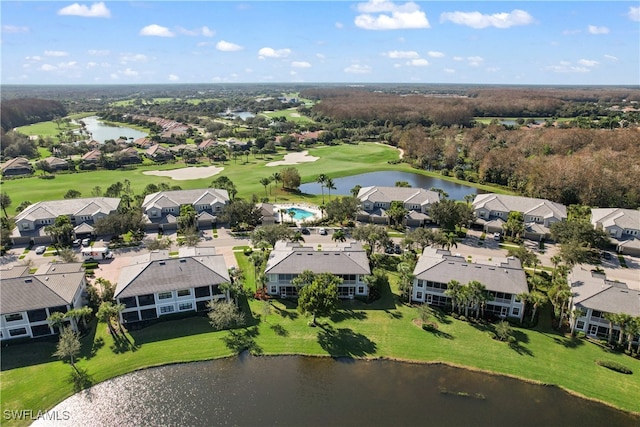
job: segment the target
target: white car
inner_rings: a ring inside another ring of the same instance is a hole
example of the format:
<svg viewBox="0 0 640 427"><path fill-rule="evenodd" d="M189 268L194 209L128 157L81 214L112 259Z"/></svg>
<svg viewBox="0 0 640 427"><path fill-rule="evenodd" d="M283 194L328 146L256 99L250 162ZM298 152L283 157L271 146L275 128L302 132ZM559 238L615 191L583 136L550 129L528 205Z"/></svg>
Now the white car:
<svg viewBox="0 0 640 427"><path fill-rule="evenodd" d="M86 247L90 245L90 239L88 238L86 238L82 240L82 246Z"/></svg>
<svg viewBox="0 0 640 427"><path fill-rule="evenodd" d="M318 234L323 235L327 235L327 232L325 228L319 228L318 230Z"/></svg>
<svg viewBox="0 0 640 427"><path fill-rule="evenodd" d="M39 255L44 253L46 250L46 246L39 246L35 249L35 253Z"/></svg>
<svg viewBox="0 0 640 427"><path fill-rule="evenodd" d="M494 240L499 241L500 241L501 237L501 233L497 232L493 235Z"/></svg>

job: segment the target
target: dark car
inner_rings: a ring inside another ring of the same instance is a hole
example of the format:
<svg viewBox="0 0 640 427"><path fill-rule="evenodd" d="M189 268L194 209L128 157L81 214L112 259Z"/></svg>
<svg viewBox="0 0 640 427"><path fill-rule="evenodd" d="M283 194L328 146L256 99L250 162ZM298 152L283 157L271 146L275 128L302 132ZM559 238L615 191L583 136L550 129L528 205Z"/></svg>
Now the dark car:
<svg viewBox="0 0 640 427"><path fill-rule="evenodd" d="M310 230L307 228L305 227L300 230L303 235L310 235Z"/></svg>
<svg viewBox="0 0 640 427"><path fill-rule="evenodd" d="M611 253L607 252L603 252L602 257L603 255L603 258L607 260L611 260L612 256L611 257Z"/></svg>
<svg viewBox="0 0 640 427"><path fill-rule="evenodd" d="M399 244L396 244L393 249L394 253L397 254L401 254L402 252L402 250Z"/></svg>

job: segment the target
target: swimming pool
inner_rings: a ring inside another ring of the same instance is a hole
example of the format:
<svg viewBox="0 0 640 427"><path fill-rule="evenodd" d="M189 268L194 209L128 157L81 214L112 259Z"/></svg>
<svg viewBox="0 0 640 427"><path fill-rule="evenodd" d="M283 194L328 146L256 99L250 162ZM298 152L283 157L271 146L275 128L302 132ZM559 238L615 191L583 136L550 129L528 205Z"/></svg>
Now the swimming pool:
<svg viewBox="0 0 640 427"><path fill-rule="evenodd" d="M303 220L310 217L314 215L314 213L300 208L292 207L290 208L286 208L285 219L288 217L289 220L291 218L290 213L290 212L294 212L293 220Z"/></svg>

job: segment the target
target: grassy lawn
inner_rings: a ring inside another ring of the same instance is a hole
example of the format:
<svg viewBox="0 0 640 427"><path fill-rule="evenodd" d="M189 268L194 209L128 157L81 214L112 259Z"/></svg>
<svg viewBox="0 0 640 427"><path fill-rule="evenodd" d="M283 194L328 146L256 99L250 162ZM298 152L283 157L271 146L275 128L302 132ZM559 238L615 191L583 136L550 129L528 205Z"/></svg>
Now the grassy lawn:
<svg viewBox="0 0 640 427"><path fill-rule="evenodd" d="M382 298L371 304L355 301L342 301L340 311L321 322L338 332L327 341L325 329L308 327L308 318L297 314L295 301L272 300L270 315L264 315L264 302L241 299L245 312L251 311L247 328L240 330L255 353L267 355L290 354L397 359L424 362L440 362L513 376L546 384L555 384L580 395L603 401L627 411L640 412L640 361L626 356L609 352L588 341L567 338L551 330L549 322L541 321L536 329L513 328L518 344L512 346L488 338L489 325L467 323L436 312L431 320L438 323L437 332L426 332L411 322L418 317L416 308L400 303L396 294L395 276L391 273L392 289L382 290ZM157 365L219 358L232 355L237 351L222 339L229 337L229 331L213 332L204 316L165 321L138 331L127 332L127 341L115 342L102 323L93 326L90 333L84 337L79 367L85 369L93 384L131 371ZM0 378L2 385L2 410L27 409L40 410L50 408L75 392L69 378L71 367L51 357L56 348L54 341L14 345L3 348ZM595 360L614 360L633 370L633 375L623 375L596 365ZM236 258L247 274L246 287L254 291L253 270L244 254L236 252Z"/></svg>
<svg viewBox="0 0 640 427"><path fill-rule="evenodd" d="M314 121L307 116L301 115L297 112L297 108L290 108L282 110L260 113L263 115L270 118L281 117L285 117L289 121L296 123L314 123Z"/></svg>

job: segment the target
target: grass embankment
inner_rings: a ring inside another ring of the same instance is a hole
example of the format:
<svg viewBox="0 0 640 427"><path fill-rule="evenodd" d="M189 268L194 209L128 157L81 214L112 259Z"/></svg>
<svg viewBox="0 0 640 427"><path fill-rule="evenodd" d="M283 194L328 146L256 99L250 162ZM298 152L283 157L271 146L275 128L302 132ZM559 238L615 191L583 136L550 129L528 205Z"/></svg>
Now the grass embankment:
<svg viewBox="0 0 640 427"><path fill-rule="evenodd" d="M36 176L12 180L4 180L2 184L4 191L11 196L13 209L25 200L32 202L61 199L69 189L75 189L81 192L82 197L89 197L93 188L99 185L103 191L111 184L129 179L134 192L138 194L149 184L165 182L171 185L178 185L184 189L207 188L215 177L179 181L168 178L142 174L145 171L184 168L184 163L139 166L131 170L106 170L88 171L66 174L56 174L54 179L44 181ZM434 173L412 169L408 164L390 164L389 161L398 159L398 151L392 147L380 144L362 143L355 145L347 144L335 146L325 146L309 149L309 155L320 158L317 161L295 165L301 176L303 183L314 182L317 176L322 173L334 178L370 172L389 170L417 173L477 187L485 191L500 192L505 190L488 186L468 183ZM238 197L250 198L253 193L261 197L265 195L264 187L260 183L261 178L268 177L286 166L265 166L272 161L282 160L286 152L281 151L272 156L254 158L251 154L247 163L245 156L216 165L225 169L218 175L228 176L235 184L238 189ZM304 201L317 204L321 203L321 196L284 191L274 183L269 190L271 200L286 201ZM199 166L210 166L209 161Z"/></svg>
<svg viewBox="0 0 640 427"><path fill-rule="evenodd" d="M298 315L294 301L273 301L270 315L264 316L264 302L252 300L243 303L245 310L251 310L250 327L236 331L234 337L227 331L213 332L204 317L196 317L162 322L144 329L127 333L129 343L117 345L102 323L83 339L82 356L78 364L81 369L85 369L94 383L142 368L164 364L212 359L235 354L234 343L242 342L256 353L267 355L290 354L363 358L384 358L423 362L439 362L507 375L546 384L554 384L588 398L601 401L630 412L640 412L640 361L619 354L611 353L588 341L567 338L549 329L549 322L541 322L537 329L513 328L518 344L512 345L489 338L487 332L492 327L463 322L444 315L432 318L439 325L436 332L426 332L411 322L418 317L416 308L400 303L393 289L385 289L381 299L371 304L354 301L341 303L341 310L329 319L322 319L323 328L308 327L309 318ZM2 350L2 410L23 409L43 410L50 408L75 392L69 378L72 367L51 357L56 344L40 342L9 346ZM620 363L633 371L633 375L624 375L597 365L595 360L608 360ZM248 274L247 287L253 291L253 271L242 252L237 252L238 261Z"/></svg>

